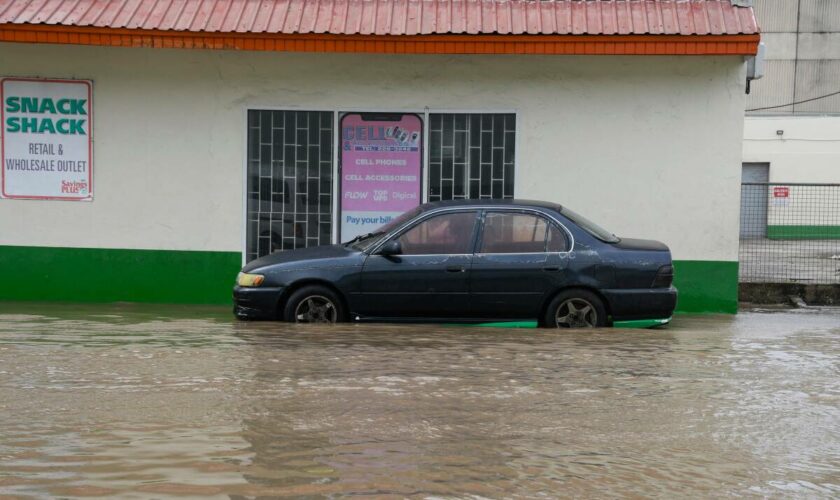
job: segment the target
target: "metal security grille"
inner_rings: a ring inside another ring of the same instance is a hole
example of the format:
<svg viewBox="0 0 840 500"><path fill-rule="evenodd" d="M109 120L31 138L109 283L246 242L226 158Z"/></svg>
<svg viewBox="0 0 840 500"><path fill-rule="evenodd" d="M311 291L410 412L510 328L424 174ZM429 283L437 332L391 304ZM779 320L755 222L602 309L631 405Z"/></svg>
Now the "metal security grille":
<svg viewBox="0 0 840 500"><path fill-rule="evenodd" d="M434 201L458 199L513 198L516 114L430 114L428 201Z"/></svg>
<svg viewBox="0 0 840 500"><path fill-rule="evenodd" d="M247 225L246 261L277 251L331 243L332 231L333 141L333 112L248 110Z"/></svg>
<svg viewBox="0 0 840 500"><path fill-rule="evenodd" d="M741 198L741 234L739 254L741 282L765 283L839 284L840 280L840 184L800 184L742 183Z"/></svg>

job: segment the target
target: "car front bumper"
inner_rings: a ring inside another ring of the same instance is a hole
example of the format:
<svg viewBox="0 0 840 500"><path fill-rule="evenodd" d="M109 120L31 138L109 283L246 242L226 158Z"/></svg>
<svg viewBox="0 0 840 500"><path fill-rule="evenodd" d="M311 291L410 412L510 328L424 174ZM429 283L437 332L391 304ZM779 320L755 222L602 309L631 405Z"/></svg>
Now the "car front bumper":
<svg viewBox="0 0 840 500"><path fill-rule="evenodd" d="M668 288L638 289L611 289L602 291L608 301L613 321L621 321L656 318L670 318L676 306L678 293L677 289L672 286Z"/></svg>
<svg viewBox="0 0 840 500"><path fill-rule="evenodd" d="M242 287L237 285L233 289L234 314L237 318L244 319L277 319L279 315L278 307L280 298L283 291L283 287Z"/></svg>

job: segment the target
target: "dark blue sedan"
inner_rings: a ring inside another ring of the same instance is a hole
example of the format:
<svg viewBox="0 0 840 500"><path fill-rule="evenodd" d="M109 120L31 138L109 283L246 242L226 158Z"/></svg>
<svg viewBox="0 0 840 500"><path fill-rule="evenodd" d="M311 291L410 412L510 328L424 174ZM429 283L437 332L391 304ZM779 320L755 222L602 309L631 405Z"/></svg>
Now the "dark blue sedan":
<svg viewBox="0 0 840 500"><path fill-rule="evenodd" d="M343 244L277 252L252 261L242 269L233 292L236 316L245 319L279 319L291 322L326 323L373 320L407 321L482 322L537 320L541 326L574 328L610 326L614 321L670 318L676 304L677 290L672 286L673 268L669 247L656 241L619 238L568 209L552 203L514 200L463 200L424 204L392 221L378 230Z"/></svg>

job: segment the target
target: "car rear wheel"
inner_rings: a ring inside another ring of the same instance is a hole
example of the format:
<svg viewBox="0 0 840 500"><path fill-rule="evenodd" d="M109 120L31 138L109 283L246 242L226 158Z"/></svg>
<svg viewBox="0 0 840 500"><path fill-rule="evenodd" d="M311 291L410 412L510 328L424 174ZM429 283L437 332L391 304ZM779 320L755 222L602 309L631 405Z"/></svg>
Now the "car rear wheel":
<svg viewBox="0 0 840 500"><path fill-rule="evenodd" d="M560 293L552 300L548 307L543 321L543 325L550 328L586 328L605 327L607 323L607 312L602 300L595 294L586 290L569 290Z"/></svg>
<svg viewBox="0 0 840 500"><path fill-rule="evenodd" d="M344 313L341 301L335 292L324 286L313 285L304 287L292 293L284 308L284 320L288 322L301 323L336 323L344 320Z"/></svg>

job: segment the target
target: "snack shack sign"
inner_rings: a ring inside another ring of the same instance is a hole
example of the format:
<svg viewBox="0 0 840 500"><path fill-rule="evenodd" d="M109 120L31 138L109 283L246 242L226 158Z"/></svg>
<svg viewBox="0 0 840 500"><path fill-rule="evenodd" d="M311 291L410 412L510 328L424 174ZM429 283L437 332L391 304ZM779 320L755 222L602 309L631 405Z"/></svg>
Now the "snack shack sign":
<svg viewBox="0 0 840 500"><path fill-rule="evenodd" d="M2 99L2 198L92 201L92 105L92 89L90 81L11 78L1 78L0 83L0 95Z"/></svg>

